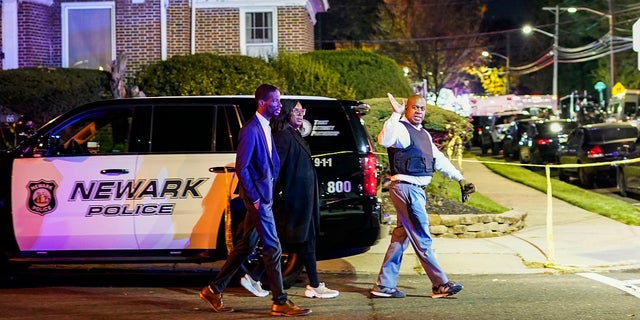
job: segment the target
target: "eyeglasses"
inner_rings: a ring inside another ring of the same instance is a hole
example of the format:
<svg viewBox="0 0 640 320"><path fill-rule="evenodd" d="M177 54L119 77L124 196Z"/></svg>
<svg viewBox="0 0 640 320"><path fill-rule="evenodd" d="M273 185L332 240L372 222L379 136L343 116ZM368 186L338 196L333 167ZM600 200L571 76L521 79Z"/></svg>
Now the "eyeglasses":
<svg viewBox="0 0 640 320"><path fill-rule="evenodd" d="M426 110L426 106L414 105L412 107L413 111L417 111L419 110L424 111Z"/></svg>
<svg viewBox="0 0 640 320"><path fill-rule="evenodd" d="M304 116L306 112L306 109L293 109L292 112L295 116Z"/></svg>

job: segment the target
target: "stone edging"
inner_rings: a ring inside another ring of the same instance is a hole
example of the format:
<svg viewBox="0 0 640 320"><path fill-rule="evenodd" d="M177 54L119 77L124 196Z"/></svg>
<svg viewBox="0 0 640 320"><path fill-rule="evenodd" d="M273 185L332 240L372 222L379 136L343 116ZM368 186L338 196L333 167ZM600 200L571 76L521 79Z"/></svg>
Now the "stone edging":
<svg viewBox="0 0 640 320"><path fill-rule="evenodd" d="M500 214L470 214L448 215L428 214L431 234L435 237L440 238L480 238L497 237L512 233L522 229L525 225L526 212L518 212L513 210Z"/></svg>

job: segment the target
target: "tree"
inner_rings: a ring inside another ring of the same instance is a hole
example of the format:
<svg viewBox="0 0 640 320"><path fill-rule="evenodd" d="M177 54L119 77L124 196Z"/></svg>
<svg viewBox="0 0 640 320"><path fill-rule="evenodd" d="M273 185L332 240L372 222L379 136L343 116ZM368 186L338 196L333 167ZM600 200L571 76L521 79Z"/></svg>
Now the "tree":
<svg viewBox="0 0 640 320"><path fill-rule="evenodd" d="M334 49L338 46L361 49L365 42L373 38L375 33L374 25L378 18L378 7L382 2L382 0L329 0L329 11L317 14L317 21L315 29L316 49Z"/></svg>
<svg viewBox="0 0 640 320"><path fill-rule="evenodd" d="M383 54L392 57L401 65L408 67L410 71L409 75L416 81L427 80L427 84L430 90L437 92L443 87L454 88L460 87L466 76L463 68L478 57L482 50L482 41L477 36L486 7L479 1L439 0L384 0L384 4L380 8L380 19L376 27L379 41L378 51Z"/></svg>
<svg viewBox="0 0 640 320"><path fill-rule="evenodd" d="M504 72L504 68L501 67L497 68L491 68L484 65L476 67L465 67L465 71L469 74L477 77L480 81L485 93L492 95L499 95L504 94L505 90L506 80L506 75Z"/></svg>
<svg viewBox="0 0 640 320"><path fill-rule="evenodd" d="M633 51L627 51L616 54L616 82L619 82L629 89L640 89L640 72L637 65L638 53ZM600 59L598 62L598 67L592 71L591 76L594 81L601 81L607 84L609 83L610 73L608 60L604 59Z"/></svg>
<svg viewBox="0 0 640 320"><path fill-rule="evenodd" d="M628 49L627 51L615 53L615 81L623 84L626 88L633 89L640 89L640 73L638 70L638 53ZM616 0L612 3L614 14L613 13L614 23L614 38L624 37L631 38L632 34L631 30L634 22L637 21L640 11L636 1L622 0ZM598 60L597 67L590 73L593 82L602 81L609 85L610 75L610 69L609 56ZM603 34L607 32L608 25L604 25L602 21L598 25L598 30ZM606 6L597 9L608 13ZM605 24L609 21L604 18Z"/></svg>
<svg viewBox="0 0 640 320"><path fill-rule="evenodd" d="M574 91L582 92L587 91L594 92L594 83L601 81L610 86L610 56L607 54L597 59L569 59L560 57L558 76L558 90L560 97ZM609 18L586 10L579 10L573 14L563 10L559 14L559 46L565 48L575 48L582 47L594 42L602 41L606 44L609 31ZM635 0L601 0L588 2L577 0L566 0L561 2L560 7L582 7L608 14L611 6L613 12L614 32L614 37L631 37L631 26L637 19L640 9ZM627 86L640 82L640 75L637 71L637 57L629 51L615 53L615 68L616 80ZM544 26L545 30L552 32L555 21L555 12L540 10L545 6L553 7L559 3L555 0L537 0L538 6L536 12L535 25ZM532 77L551 73L551 68L549 67L532 75ZM549 42L548 38L542 37L544 41Z"/></svg>

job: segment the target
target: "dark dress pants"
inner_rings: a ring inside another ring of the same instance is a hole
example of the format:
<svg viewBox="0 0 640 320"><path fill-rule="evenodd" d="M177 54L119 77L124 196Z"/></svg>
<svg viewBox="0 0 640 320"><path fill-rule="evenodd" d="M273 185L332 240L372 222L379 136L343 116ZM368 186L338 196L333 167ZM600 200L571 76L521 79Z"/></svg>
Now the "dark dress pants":
<svg viewBox="0 0 640 320"><path fill-rule="evenodd" d="M262 260L265 267L266 278L266 283L272 292L273 302L280 305L285 303L288 298L284 290L282 280L280 257L282 252L275 225L271 204L261 204L258 210L251 204L244 203L247 208L247 213L244 220L244 231L243 235L234 246L225 263L211 285L215 292L220 293L225 289L239 268L255 248L259 239L261 240L263 245L262 254Z"/></svg>

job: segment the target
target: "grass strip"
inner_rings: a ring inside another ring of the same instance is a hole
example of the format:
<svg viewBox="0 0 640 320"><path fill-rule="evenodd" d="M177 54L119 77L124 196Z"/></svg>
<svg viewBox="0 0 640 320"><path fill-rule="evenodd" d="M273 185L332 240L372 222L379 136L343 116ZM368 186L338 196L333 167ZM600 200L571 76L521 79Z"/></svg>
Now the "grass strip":
<svg viewBox="0 0 640 320"><path fill-rule="evenodd" d="M640 226L640 209L627 202L587 190L565 182L552 178L551 180L552 196L586 210L615 220L629 225ZM490 170L506 178L544 192L547 192L547 184L546 177L535 173L523 167L493 163L482 163ZM495 162L495 159L478 157L478 161Z"/></svg>

